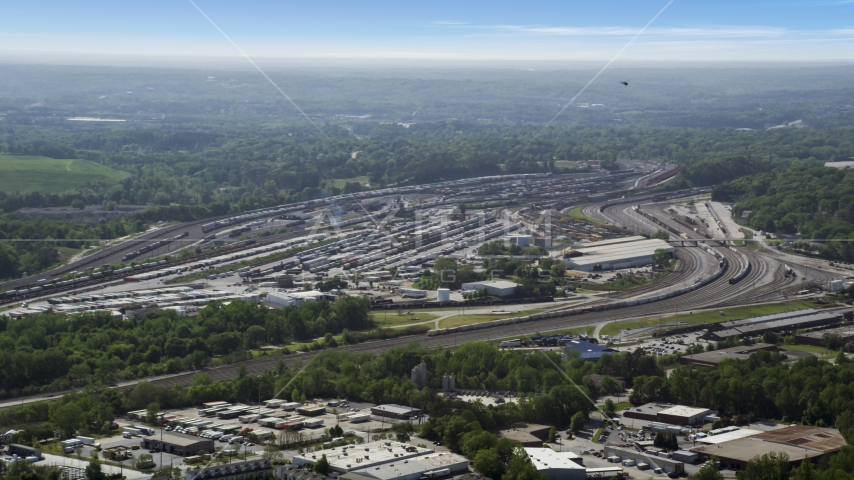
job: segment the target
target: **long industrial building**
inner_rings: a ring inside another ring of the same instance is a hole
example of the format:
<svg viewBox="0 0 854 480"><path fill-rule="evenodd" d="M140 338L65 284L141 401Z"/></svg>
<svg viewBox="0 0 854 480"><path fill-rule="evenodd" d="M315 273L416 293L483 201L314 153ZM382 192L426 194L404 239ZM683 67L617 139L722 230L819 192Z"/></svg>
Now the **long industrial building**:
<svg viewBox="0 0 854 480"><path fill-rule="evenodd" d="M571 451L557 452L549 448L524 448L525 452L538 473L547 475L552 480L586 480L587 476L587 470L583 464L583 460L581 456Z"/></svg>
<svg viewBox="0 0 854 480"><path fill-rule="evenodd" d="M714 327L710 325L710 331L704 337L709 340L719 341L735 337L739 338L759 336L767 332L794 331L794 330L812 328L839 323L845 318L849 318L852 313L852 309L816 311L811 309L805 309L799 311L756 317L740 320L736 320L719 324Z"/></svg>
<svg viewBox="0 0 854 480"><path fill-rule="evenodd" d="M828 339L833 337L838 336L838 341L846 345L854 340L854 332L849 325L829 329L817 330L803 333L796 335L795 339L798 344L803 344L819 346L826 346Z"/></svg>
<svg viewBox="0 0 854 480"><path fill-rule="evenodd" d="M726 359L743 360L747 360L754 353L761 350L773 351L777 350L776 345L763 343L757 343L750 346L739 346L717 350L702 352L694 354L684 355L679 358L679 363L686 365L692 364L700 366L715 367L722 361Z"/></svg>
<svg viewBox="0 0 854 480"><path fill-rule="evenodd" d="M632 240L614 244L614 240L607 240L600 242L592 242L566 253L569 257L564 259L567 268L579 271L594 271L641 267L651 263L653 254L658 250L663 250L671 254L675 251L675 248L665 241L657 239L646 239L642 237L628 237Z"/></svg>
<svg viewBox="0 0 854 480"><path fill-rule="evenodd" d="M339 473L374 468L391 463L400 463L433 453L433 451L429 449L392 441L393 442L372 442L361 445L338 447L300 454L293 456L293 465L298 466L312 465L325 455L329 464L330 471Z"/></svg>
<svg viewBox="0 0 854 480"><path fill-rule="evenodd" d="M711 410L704 408L700 408L662 403L650 403L640 406L631 408L623 412L623 417L656 422L661 422L676 425L694 425L703 422L704 417L710 414Z"/></svg>
<svg viewBox="0 0 854 480"><path fill-rule="evenodd" d="M794 425L779 429L746 436L738 436L732 440L698 446L688 449L701 455L701 460L713 455L719 458L722 467L734 470L744 470L751 459L771 452L784 453L788 456L791 466L797 466L805 459L815 462L821 457L838 451L848 443L837 429L799 425Z"/></svg>

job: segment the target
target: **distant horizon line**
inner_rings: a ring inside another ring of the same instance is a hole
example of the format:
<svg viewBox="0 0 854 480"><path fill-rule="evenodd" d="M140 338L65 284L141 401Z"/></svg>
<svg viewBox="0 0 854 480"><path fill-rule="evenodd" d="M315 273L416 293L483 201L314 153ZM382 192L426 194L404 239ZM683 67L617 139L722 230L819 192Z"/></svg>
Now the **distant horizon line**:
<svg viewBox="0 0 854 480"><path fill-rule="evenodd" d="M484 58L458 59L439 59L372 57L295 57L252 55L256 59L271 63L265 66L274 68L287 67L323 67L356 69L423 70L449 67L472 70L485 68L500 69L540 68L550 70L559 70L571 68L592 68L601 66L608 59L594 60L491 59ZM0 52L0 65L85 67L112 67L119 68L140 67L191 70L216 67L225 70L252 70L240 56L187 55L153 55L134 54L130 55L72 54L42 52L34 53ZM782 67L854 66L854 59L782 60L745 59L733 60L652 60L622 59L614 68L684 68L749 67L753 68Z"/></svg>

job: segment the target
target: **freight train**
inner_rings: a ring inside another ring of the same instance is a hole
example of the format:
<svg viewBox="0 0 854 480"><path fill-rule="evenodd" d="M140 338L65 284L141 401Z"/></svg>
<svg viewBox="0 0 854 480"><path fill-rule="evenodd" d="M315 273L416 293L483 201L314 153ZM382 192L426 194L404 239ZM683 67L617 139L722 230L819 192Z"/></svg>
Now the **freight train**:
<svg viewBox="0 0 854 480"><path fill-rule="evenodd" d="M128 253L123 257L123 261L127 261L137 257L143 254L148 252L153 251L161 247L169 244L177 240L187 237L189 234L188 232L184 232L180 234L173 237L157 241L138 250Z"/></svg>

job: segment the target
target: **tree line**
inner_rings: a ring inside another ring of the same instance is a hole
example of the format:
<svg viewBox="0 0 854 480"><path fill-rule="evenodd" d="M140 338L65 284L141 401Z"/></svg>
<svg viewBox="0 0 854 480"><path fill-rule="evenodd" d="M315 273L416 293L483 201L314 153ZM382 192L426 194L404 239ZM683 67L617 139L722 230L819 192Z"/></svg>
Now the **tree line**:
<svg viewBox="0 0 854 480"><path fill-rule="evenodd" d="M311 339L344 332L343 341L358 341L356 334L374 327L369 312L369 301L364 297L343 297L331 302L324 300L278 309L270 309L252 302L234 301L227 305L214 303L204 308L195 317L182 317L168 310L147 314L139 320L114 318L107 311L69 315L57 313L49 313L28 317L24 322L0 316L0 397L60 390L95 382L107 383L113 381L188 370L251 358L249 351L264 345L280 345L291 341L311 343Z"/></svg>

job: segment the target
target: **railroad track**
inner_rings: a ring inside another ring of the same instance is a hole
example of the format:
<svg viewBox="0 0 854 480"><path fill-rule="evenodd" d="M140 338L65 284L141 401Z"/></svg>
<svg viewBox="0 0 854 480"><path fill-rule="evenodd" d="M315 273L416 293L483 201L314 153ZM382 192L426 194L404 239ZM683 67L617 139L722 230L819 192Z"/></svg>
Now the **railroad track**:
<svg viewBox="0 0 854 480"><path fill-rule="evenodd" d="M679 266L672 272L661 279L634 288L608 295L607 299L625 299L632 298L679 285L684 286L696 283L701 278L712 274L714 270L719 267L708 259L703 257L708 255L698 249L688 248L678 248L674 254L679 260Z"/></svg>
<svg viewBox="0 0 854 480"><path fill-rule="evenodd" d="M726 300L729 304L737 303L736 299L752 293L751 291L767 272L768 263L751 252L739 251L745 254L750 263L751 269L747 276L737 283L729 284L730 280L746 266L741 255L726 248L718 247L714 249L728 261L728 270L721 278L699 290L649 305L659 310L673 310L696 309L715 306ZM624 226L633 232L653 233L663 228L635 212L629 204L617 205L591 205L585 209L585 214L619 226ZM711 241L671 219L668 213L664 211L668 204L646 204L642 208L656 217L665 225L673 229L668 232L673 240L679 240L704 242L714 247ZM673 234L672 230L683 231L688 239L683 239ZM669 284L655 282L666 288ZM655 283L648 288L654 289Z"/></svg>
<svg viewBox="0 0 854 480"><path fill-rule="evenodd" d="M133 270L133 275L161 269L174 265L181 265L231 253L253 247L262 246L298 236L308 232L290 232L264 237L252 244L246 244L245 240L198 254L172 259L163 264ZM2 298L0 304L16 303L26 300L28 301L44 297L49 297L59 293L68 293L72 292L79 293L96 290L105 286L121 283L123 277L101 277L61 287L55 287L28 294Z"/></svg>
<svg viewBox="0 0 854 480"><path fill-rule="evenodd" d="M185 231L192 232L188 238L192 239L196 237L192 233L197 229L201 233L201 225L213 220L207 219L167 226L144 234L86 256L77 261L34 275L15 280L11 280L0 284L0 291L10 290L36 283L40 279L59 278L73 271L84 271L89 268L95 268L103 265L120 263L125 254L136 250L145 245L160 239L168 238ZM133 259L142 260L164 255L161 250L165 251L167 247L162 247Z"/></svg>

